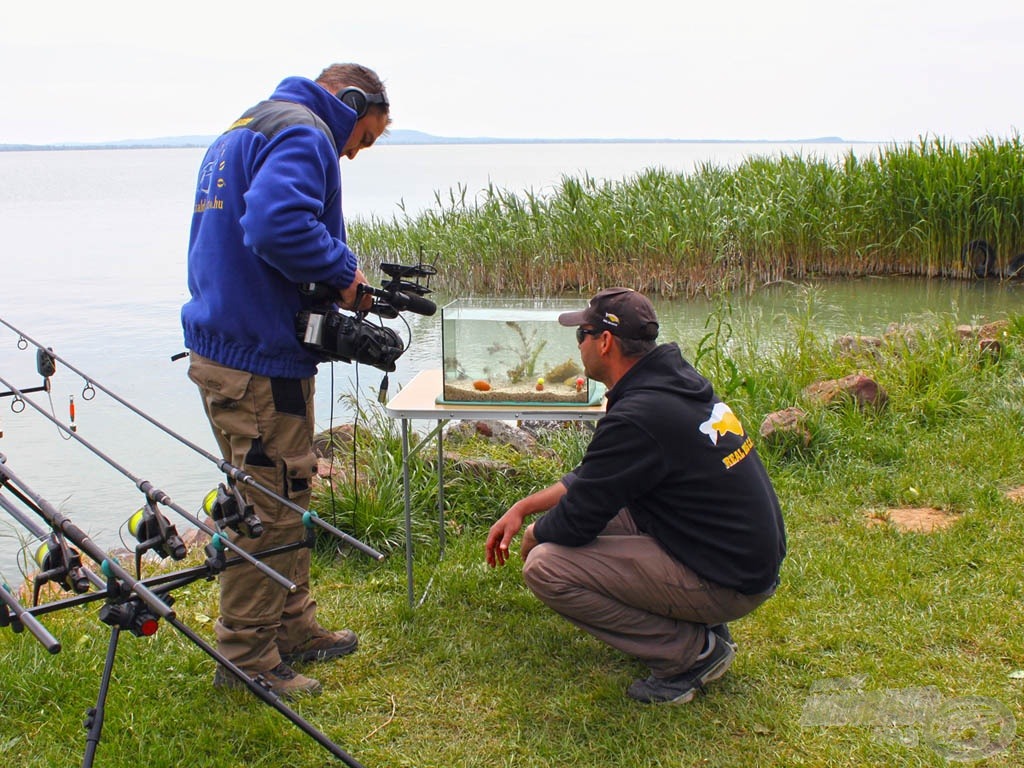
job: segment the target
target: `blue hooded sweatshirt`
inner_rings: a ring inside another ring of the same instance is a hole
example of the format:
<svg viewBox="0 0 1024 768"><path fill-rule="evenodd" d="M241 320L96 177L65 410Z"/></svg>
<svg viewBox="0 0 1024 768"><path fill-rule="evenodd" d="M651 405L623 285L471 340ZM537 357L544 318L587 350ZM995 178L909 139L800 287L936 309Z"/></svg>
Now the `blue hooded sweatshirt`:
<svg viewBox="0 0 1024 768"><path fill-rule="evenodd" d="M319 357L300 343L295 326L296 314L311 302L299 287L315 281L341 290L353 283L358 258L347 245L342 208L340 153L355 126L356 113L327 90L306 78L292 77L282 81L269 100L253 107L212 144L204 157L197 185L188 252L188 286L192 297L180 311L186 348L229 367L269 377L307 378L315 375Z"/></svg>

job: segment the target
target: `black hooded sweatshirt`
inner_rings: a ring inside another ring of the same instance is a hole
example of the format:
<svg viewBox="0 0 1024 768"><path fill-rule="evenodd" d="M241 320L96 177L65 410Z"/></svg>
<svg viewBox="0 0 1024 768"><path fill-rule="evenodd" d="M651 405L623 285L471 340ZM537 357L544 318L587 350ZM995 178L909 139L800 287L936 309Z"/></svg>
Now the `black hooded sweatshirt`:
<svg viewBox="0 0 1024 768"><path fill-rule="evenodd" d="M784 526L776 494L749 437L731 410L716 397L711 384L684 359L676 343L662 344L639 360L608 392L606 415L601 418L580 465L562 479L568 493L533 526L537 541L578 547L592 541L623 506L628 508L638 527L658 541L669 554L705 579L745 594L760 594L775 588L786 547Z"/></svg>

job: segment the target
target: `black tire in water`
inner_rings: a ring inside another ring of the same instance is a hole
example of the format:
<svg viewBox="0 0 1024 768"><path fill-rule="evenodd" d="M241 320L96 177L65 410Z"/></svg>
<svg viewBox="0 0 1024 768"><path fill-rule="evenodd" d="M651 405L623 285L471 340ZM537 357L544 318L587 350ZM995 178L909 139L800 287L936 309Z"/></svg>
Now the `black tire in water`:
<svg viewBox="0 0 1024 768"><path fill-rule="evenodd" d="M975 239L963 246L961 254L962 266L971 270L975 276L982 278L997 276L995 249L984 239Z"/></svg>

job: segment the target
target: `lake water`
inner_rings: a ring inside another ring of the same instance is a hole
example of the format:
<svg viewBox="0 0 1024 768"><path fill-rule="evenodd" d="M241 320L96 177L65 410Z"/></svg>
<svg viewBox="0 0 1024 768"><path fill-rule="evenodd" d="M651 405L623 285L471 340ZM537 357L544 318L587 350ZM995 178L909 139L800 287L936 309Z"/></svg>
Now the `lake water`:
<svg viewBox="0 0 1024 768"><path fill-rule="evenodd" d="M170 362L183 348L178 312L186 298L185 253L194 181L203 149L0 152L0 231L5 235L0 317L80 370L84 379L59 362L50 392L29 395L41 408L66 422L71 396L75 401L78 433L110 462L64 434L30 405L23 413L11 412L12 397L0 398L0 450L12 471L104 547L120 545L122 525L144 501L135 481L147 480L185 508L197 512L205 494L222 479L214 463L100 392L92 401L84 398L88 379L117 394L183 438L214 455L217 450L194 388L185 375L186 361ZM347 217L392 217L404 209L413 215L463 187L471 197L488 185L543 195L567 175L620 179L654 166L687 173L703 162L731 165L752 154L798 153L834 158L850 150L866 156L873 145L669 144L554 144L524 145L380 146L343 165ZM817 289L823 327L838 332L880 333L888 323L929 311L954 312L964 322L1022 309L1022 287L983 282L869 280L830 284ZM317 379L319 427L350 420L337 396L352 393L369 402L380 384L380 371L338 363L322 366ZM411 327L390 321L412 344L390 377L391 395L420 370L440 367L440 313L430 318L404 314ZM656 301L666 337L679 339L688 350L700 337L711 305L701 301ZM20 390L39 385L34 349L19 350L17 334L0 325L0 377ZM801 286L779 285L743 301L770 321L801 310L807 300ZM11 583L22 580L17 564L26 534L0 509L0 576ZM168 510L179 531L190 526ZM441 304L453 297L435 296Z"/></svg>

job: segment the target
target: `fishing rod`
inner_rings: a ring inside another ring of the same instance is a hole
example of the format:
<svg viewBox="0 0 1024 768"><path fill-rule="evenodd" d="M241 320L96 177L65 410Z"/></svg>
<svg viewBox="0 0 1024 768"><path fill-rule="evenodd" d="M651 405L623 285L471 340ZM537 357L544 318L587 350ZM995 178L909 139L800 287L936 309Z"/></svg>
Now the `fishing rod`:
<svg viewBox="0 0 1024 768"><path fill-rule="evenodd" d="M9 610L0 611L0 626L11 625L13 630L17 632L23 628L27 629L51 654L57 654L61 649L61 644L35 617L30 611L22 606L7 584L0 584L0 598ZM18 509L2 495L0 495L0 505L7 511L19 522L27 528L41 540L46 537L46 532L40 527L36 526L32 520L22 515ZM0 463L5 462L5 457L0 453Z"/></svg>
<svg viewBox="0 0 1024 768"><path fill-rule="evenodd" d="M121 583L158 617L166 619L173 618L176 612L140 581L131 576L119 563L115 558L105 552L81 529L43 498L37 494L11 471L6 461L0 462L0 484L9 484L17 488L29 498L50 527L63 535L75 545L78 549L100 565L104 575Z"/></svg>
<svg viewBox="0 0 1024 768"><path fill-rule="evenodd" d="M89 583L102 590L106 585L105 580L88 567L83 566L78 551L67 545L66 540L55 531L46 531L0 493L0 506L35 537L41 544L34 557L41 570L33 574L33 614L46 613L56 609L90 601L96 598L68 599L39 606L39 587L48 582L55 582L66 591L81 595L89 591ZM248 561L243 558L224 558L224 548L208 547L208 558L206 564L168 574L153 576L143 580L147 586L162 585L181 580L183 574L187 584L199 577L211 578L214 574ZM258 551L254 556L262 560L279 554L313 546L311 541L298 541ZM5 488L25 505L41 516L42 512L19 490L7 484L0 477L0 490ZM144 540L137 549L156 548L153 541ZM6 456L0 452L0 463L6 463ZM138 512L132 519L140 517Z"/></svg>
<svg viewBox="0 0 1024 768"><path fill-rule="evenodd" d="M100 613L100 619L112 629L96 704L89 709L85 722L87 734L83 766L91 766L100 741L117 645L122 630L127 629L137 636L149 636L156 633L156 619L135 603L139 600L154 610L172 626L203 651L233 674L262 701L281 713L301 730L351 768L364 768L359 762L284 703L261 676L250 677L181 621L170 607L170 591L210 575L209 568L199 567L136 582L108 556L92 543L85 534L38 495L31 491L6 465L6 457L0 453L0 489L7 489L44 518L53 529L53 536L59 538L64 535L101 566L104 572L121 581L130 591L126 594L114 580L109 584L91 570L81 566L74 551L68 559L82 570L83 576L105 590L38 607L35 612L44 613L105 598L107 602ZM11 625L15 632L26 627L50 653L57 654L62 646L34 616L33 610L24 608L5 585L0 585L0 600L9 610L0 611L0 626ZM39 539L47 538L48 533L0 493L0 506ZM298 542L273 548L259 554L267 556L308 545ZM75 591L85 592L89 587L55 577L50 578ZM245 562L241 557L227 560L225 568ZM60 565L51 570L60 572Z"/></svg>
<svg viewBox="0 0 1024 768"><path fill-rule="evenodd" d="M26 629L52 654L58 653L61 649L61 644L30 612L22 606L6 584L0 584L0 600L8 609L0 612L0 626L6 626L10 624L15 632Z"/></svg>
<svg viewBox="0 0 1024 768"><path fill-rule="evenodd" d="M262 680L262 676L255 680L251 678L242 670L224 657L205 641L176 619L170 619L170 623L211 657L215 659L244 684L262 701L283 714L289 720L333 755L352 768L365 768L358 761L282 702L279 696Z"/></svg>
<svg viewBox="0 0 1024 768"><path fill-rule="evenodd" d="M51 358L61 363L84 380L87 389L94 388L105 393L117 402L214 464L232 481L248 486L301 515L305 524L318 526L377 561L383 560L385 556L375 549L323 520L314 512L304 508L281 496L263 485L250 475L222 458L217 457L165 425L101 384L58 355L50 348L46 347L0 317L0 323L15 333L23 340L46 352ZM32 403L34 407L50 419L67 434L72 434L58 421ZM0 377L0 382L9 387L19 398L23 398L23 392L16 390ZM201 529L210 532L204 525L200 524ZM294 584L289 590L294 592Z"/></svg>
<svg viewBox="0 0 1024 768"><path fill-rule="evenodd" d="M0 383L8 387L21 399L53 423L66 434L77 441L113 468L132 481L145 496L152 512L156 515L160 515L152 505L161 504L173 510L201 530L211 536L211 541L216 548L225 547L246 560L262 573L293 594L299 587L241 548L228 538L177 504L162 490L152 485L149 481L139 478L97 448L90 442L68 428L0 375ZM101 557L97 562L103 562Z"/></svg>
<svg viewBox="0 0 1024 768"><path fill-rule="evenodd" d="M104 586L104 581L92 571L82 565L80 553L68 545L65 539L53 531L47 531L22 512L11 502L4 495L0 494L0 506L12 517L32 534L41 544L35 554L34 558L40 570L33 575L33 605L37 605L41 586L48 582L55 582L66 591L82 594L88 591L90 582L95 586L100 587ZM42 514L25 495L16 489L0 481L0 488L6 488L37 513ZM0 463L6 463L6 456L0 453Z"/></svg>

